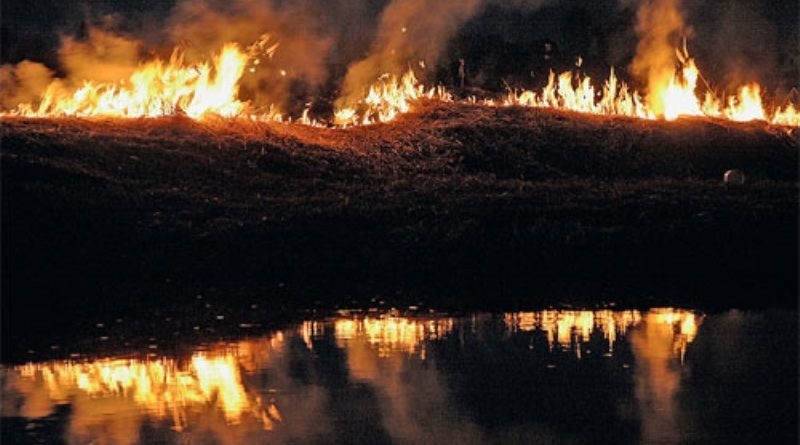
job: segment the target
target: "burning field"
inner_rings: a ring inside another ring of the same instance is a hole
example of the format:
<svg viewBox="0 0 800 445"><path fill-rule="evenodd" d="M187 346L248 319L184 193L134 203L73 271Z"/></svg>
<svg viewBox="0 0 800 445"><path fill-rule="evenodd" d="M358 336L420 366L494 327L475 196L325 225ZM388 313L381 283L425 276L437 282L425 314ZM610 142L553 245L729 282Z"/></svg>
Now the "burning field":
<svg viewBox="0 0 800 445"><path fill-rule="evenodd" d="M20 336L56 322L39 314L42 303L59 313L132 309L143 302L180 306L182 299L213 289L230 296L265 293L277 307L304 307L388 294L398 299L435 295L439 306L463 307L536 301L538 295L615 295L614 299L654 294L711 305L765 301L793 304L797 292L798 66L795 25L757 33L763 52L746 50L738 39L700 39L690 17L717 16L674 0L596 2L615 18L606 28L554 1L333 2L178 1L158 20L135 22L123 14L85 17L77 33L61 33L57 47L38 62L22 55L0 67L4 326ZM518 37L510 18L519 16L551 29L561 15L597 31L594 38L562 38L561 49L534 26L528 38ZM744 184L722 184L723 174L732 168L744 172ZM730 17L747 16L746 25L769 19L745 8ZM732 37L730 24L711 21L708 26ZM729 56L740 62L730 70Z"/></svg>

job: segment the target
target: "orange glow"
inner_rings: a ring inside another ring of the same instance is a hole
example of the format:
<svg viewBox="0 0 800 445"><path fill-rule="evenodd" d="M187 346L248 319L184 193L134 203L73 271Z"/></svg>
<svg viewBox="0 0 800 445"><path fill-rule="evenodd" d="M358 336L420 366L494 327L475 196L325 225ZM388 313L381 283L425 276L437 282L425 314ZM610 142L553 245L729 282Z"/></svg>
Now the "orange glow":
<svg viewBox="0 0 800 445"><path fill-rule="evenodd" d="M167 61L156 59L145 61L127 78L111 82L84 81L77 86L63 79L54 80L45 88L37 102L20 104L7 114L31 117L152 117L180 114L199 120L211 116L217 116L264 121L293 122L305 125L345 127L391 121L412 110L422 100L453 101L453 96L443 87L426 87L411 69L398 77L397 73L386 73L365 90L363 99L336 108L331 122L310 117L307 107L299 117L284 117L273 105L258 111L239 98L240 82L245 71L254 72L262 66L264 57L270 58L278 48L265 34L259 41L245 49L234 43L225 44L209 61L199 64L188 64L178 48ZM542 91L524 90L509 92L501 100L468 98L463 102L488 106L514 106L552 108L594 114L672 120L685 116L702 116L739 121L761 120L784 126L800 126L800 113L794 104L789 103L768 113L762 102L763 87L755 83L743 86L730 96L715 96L706 82L698 84L702 76L700 70L685 45L674 53L679 68L661 68L646 96L632 89L611 69L608 78L597 87L590 78L577 71L551 72Z"/></svg>
<svg viewBox="0 0 800 445"><path fill-rule="evenodd" d="M270 430L281 417L277 406L273 403L264 403L259 396L247 392L242 382L239 356L234 352L221 352L217 353L197 352L187 364L171 359L146 360L122 359L106 359L81 363L68 361L25 365L18 368L18 375L15 385L19 388L29 387L33 384L43 387L51 404L47 408L39 407L36 414L40 417L49 414L56 404L68 403L76 397L86 396L99 401L104 400L122 405L132 404L137 409L159 419L171 418L175 430L180 431L185 429L190 414L210 405L222 413L228 424L238 424L246 414L261 421L263 429Z"/></svg>
<svg viewBox="0 0 800 445"><path fill-rule="evenodd" d="M725 116L732 120L739 121L766 120L766 114L763 107L760 94L760 86L757 84L753 84L742 87L736 96L729 98L727 107L724 112Z"/></svg>
<svg viewBox="0 0 800 445"><path fill-rule="evenodd" d="M327 431L316 416L331 401L322 388L304 383L296 387L290 369L298 351L292 346L302 340L311 352L305 357L317 357L314 342L322 339L321 355L334 342L345 356L349 378L379 384L379 403L388 403L391 420L415 414L418 406L407 390L409 363L429 360L430 342L448 337L467 349L486 332L476 326L484 323L494 331L495 315L477 315L461 320L443 316L343 312L329 319L305 322L294 328L264 337L205 347L186 357L145 360L111 358L87 361L56 361L3 368L3 393L19 411L8 414L33 419L52 415L57 405L71 404L69 434L73 442L88 442L99 436L98 443L139 443L140 425L147 419L168 422L175 431L185 433L187 441L194 434L205 434L206 428L229 435L221 443L251 443L252 433L265 431L278 442L294 432L314 427ZM681 309L663 308L646 312L601 310L548 310L505 314L502 320L506 328L500 335L545 330L551 347L574 351L580 359L587 343L602 334L611 351L620 337L629 339L636 355L636 371L647 378L638 384L657 389L653 396L659 407L668 406L680 372L674 364L683 358L687 347L695 338L703 316ZM420 369L435 370L436 366L423 365ZM436 374L431 372L429 382L436 382ZM469 332L477 337L470 341Z"/></svg>
<svg viewBox="0 0 800 445"><path fill-rule="evenodd" d="M216 404L225 414L227 420L232 423L237 423L242 413L246 411L249 407L247 396L242 385L236 358L232 354L216 357L207 357L202 354L196 354L192 359L192 367L196 376L197 386L200 392L201 400L209 401L216 399Z"/></svg>
<svg viewBox="0 0 800 445"><path fill-rule="evenodd" d="M98 83L86 82L77 89L72 89L57 80L51 83L44 92L38 106L23 104L17 109L16 114L33 117L57 116L102 117L152 117L182 113L192 118L199 119L211 114L226 117L240 116L245 109L245 104L237 99L239 81L244 71L247 57L236 44L226 44L212 62L193 66L185 64L182 53L176 50L168 62L156 59L143 64L127 79L112 83Z"/></svg>
<svg viewBox="0 0 800 445"><path fill-rule="evenodd" d="M377 350L380 357L385 357L394 352L424 355L423 341L438 339L445 335L452 330L453 322L452 318L431 318L403 317L391 315L376 317L365 317L355 316L351 318L342 318L334 321L334 330L337 341L343 347L352 341L365 340L369 345Z"/></svg>
<svg viewBox="0 0 800 445"><path fill-rule="evenodd" d="M647 115L640 96L636 92L631 92L625 83L619 81L612 68L609 78L603 85L603 91L598 101L589 77L574 76L572 72L566 71L557 76L551 71L546 85L540 94L530 90L507 93L502 105L508 106L517 105L521 106L555 108L585 113L598 114L609 114L645 118Z"/></svg>
<svg viewBox="0 0 800 445"><path fill-rule="evenodd" d="M683 66L672 78L666 88L659 93L664 108L663 117L667 120L673 120L682 116L699 116L703 115L698 98L695 93L699 71L695 64L694 60L685 55L685 59L681 58Z"/></svg>
<svg viewBox="0 0 800 445"><path fill-rule="evenodd" d="M613 353L613 346L618 337L626 335L628 330L639 325L643 319L643 314L637 310L623 311L600 310L596 311L542 310L544 311L511 313L505 315L506 326L512 332L525 332L538 330L546 332L550 349L556 346L565 349L575 348L577 352L582 344L588 342L592 332L600 332L608 342L609 351ZM646 314L661 325L674 327L675 333L672 344L675 354L683 359L687 345L695 339L699 322L694 313L678 309L666 308L656 308Z"/></svg>
<svg viewBox="0 0 800 445"><path fill-rule="evenodd" d="M778 125L791 126L796 127L800 127L800 111L793 104L789 104L784 108L778 109L775 113L773 117L772 122Z"/></svg>
<svg viewBox="0 0 800 445"><path fill-rule="evenodd" d="M647 320L651 323L656 323L664 326L668 326L673 332L673 342L672 346L673 354L680 358L681 363L684 362L687 346L693 341L697 334L698 322L694 313L687 311L664 309L656 309L651 312L652 317Z"/></svg>
<svg viewBox="0 0 800 445"><path fill-rule="evenodd" d="M683 116L705 116L740 121L763 120L777 125L800 126L800 116L792 103L776 111L771 118L767 117L761 98L761 86L757 84L744 85L735 95L728 97L726 101L718 100L710 91L700 96L698 90L698 80L702 74L685 46L676 52L676 61L680 63L680 69L663 77L669 80L662 85L651 85L650 101L643 100L639 92L630 90L624 82L619 82L612 67L609 77L603 84L602 92L596 92L589 77L582 77L567 71L557 75L551 72L546 86L538 93L532 90L514 91L506 95L503 105L554 108L584 113L625 116L652 119L674 120ZM494 102L484 101L484 105L494 105Z"/></svg>
<svg viewBox="0 0 800 445"><path fill-rule="evenodd" d="M367 125L379 122L387 122L393 120L399 115L410 111L412 102L422 99L434 99L442 101L450 101L451 97L443 87L427 88L418 81L413 70L409 70L399 78L389 74L385 74L374 84L370 86L365 98L356 105L338 109L334 114L334 123L339 126L362 125Z"/></svg>

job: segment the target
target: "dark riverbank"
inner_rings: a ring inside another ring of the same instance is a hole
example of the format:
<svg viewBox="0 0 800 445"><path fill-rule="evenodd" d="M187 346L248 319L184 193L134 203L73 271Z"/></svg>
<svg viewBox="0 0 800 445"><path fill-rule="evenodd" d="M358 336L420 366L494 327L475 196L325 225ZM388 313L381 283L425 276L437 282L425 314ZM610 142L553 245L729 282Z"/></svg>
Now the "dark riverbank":
<svg viewBox="0 0 800 445"><path fill-rule="evenodd" d="M690 304L704 307L797 306L798 139L763 123L737 124L696 118L669 123L587 116L544 110L435 104L388 125L336 130L292 126L219 122L203 125L184 119L109 121L2 119L2 292L4 356L22 339L76 330L85 323L124 314L143 318L156 311L180 314L199 295L212 295L216 304L244 311L256 303L266 319L315 307L369 306L374 298L396 305L419 303L443 309L502 308L556 304ZM739 167L749 176L746 186L726 190L721 181L724 170Z"/></svg>

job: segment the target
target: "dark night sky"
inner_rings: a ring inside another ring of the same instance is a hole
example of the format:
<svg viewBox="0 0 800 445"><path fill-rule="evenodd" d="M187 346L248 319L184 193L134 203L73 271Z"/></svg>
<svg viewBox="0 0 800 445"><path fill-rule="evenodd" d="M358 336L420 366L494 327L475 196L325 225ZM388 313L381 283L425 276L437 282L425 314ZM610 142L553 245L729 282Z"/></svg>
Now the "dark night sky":
<svg viewBox="0 0 800 445"><path fill-rule="evenodd" d="M488 7L464 27L451 43L451 52L464 52L482 64L502 70L513 70L520 67L503 67L492 65L493 61L509 56L518 57L543 39L553 40L565 55L599 59L606 65L626 66L633 54L636 44L633 28L635 0L551 0L539 9L522 10ZM685 1L683 6L694 35L690 41L690 50L709 69L727 70L726 59L740 65L766 66L783 77L782 83L799 84L797 71L799 5L797 0L765 0ZM146 40L157 42L163 40L165 23L176 0L4 0L2 4L2 41L0 57L3 63L14 63L26 58L44 62L51 66L57 65L56 51L60 34L79 35L86 19L95 20L108 14L117 14L117 28ZM365 20L376 20L386 0L364 0L360 3L366 6ZM312 3L328 4L329 0L305 0ZM291 3L291 0L274 0L273 3ZM493 0L493 5L502 4L502 0Z"/></svg>

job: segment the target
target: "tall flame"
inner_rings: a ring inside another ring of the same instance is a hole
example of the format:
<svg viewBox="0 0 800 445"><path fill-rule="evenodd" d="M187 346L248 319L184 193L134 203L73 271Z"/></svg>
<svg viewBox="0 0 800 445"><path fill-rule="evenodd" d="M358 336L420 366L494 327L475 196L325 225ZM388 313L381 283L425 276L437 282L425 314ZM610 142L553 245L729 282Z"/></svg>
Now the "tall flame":
<svg viewBox="0 0 800 445"><path fill-rule="evenodd" d="M800 114L793 104L777 109L769 118L762 101L760 85L754 83L740 88L735 95L730 96L724 101L717 99L710 91L702 95L702 101L698 95L698 81L701 77L700 69L685 47L676 51L680 67L669 79L662 89L651 92L649 101L642 98L640 93L630 90L626 83L619 81L612 67L609 77L604 83L601 92L596 92L589 77L583 77L567 71L557 75L551 72L546 86L539 92L528 90L509 92L501 104L508 106L545 107L593 114L616 115L652 119L662 118L668 120L673 120L683 116L704 116L739 121L761 120L784 126L800 126ZM495 102L483 102L490 105Z"/></svg>
<svg viewBox="0 0 800 445"><path fill-rule="evenodd" d="M86 82L79 88L72 90L59 81L55 81L47 87L38 106L24 104L17 110L17 114L34 117L59 116L152 117L184 113L190 117L198 119L210 114L228 117L239 116L244 110L246 105L237 98L239 81L244 71L247 57L236 44L228 43L211 62L193 66L185 64L182 53L176 50L167 62L156 59L141 65L128 79L113 83L100 83Z"/></svg>

